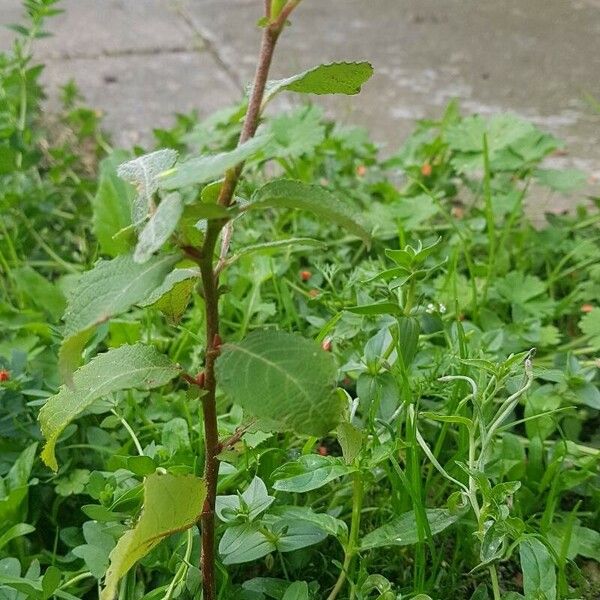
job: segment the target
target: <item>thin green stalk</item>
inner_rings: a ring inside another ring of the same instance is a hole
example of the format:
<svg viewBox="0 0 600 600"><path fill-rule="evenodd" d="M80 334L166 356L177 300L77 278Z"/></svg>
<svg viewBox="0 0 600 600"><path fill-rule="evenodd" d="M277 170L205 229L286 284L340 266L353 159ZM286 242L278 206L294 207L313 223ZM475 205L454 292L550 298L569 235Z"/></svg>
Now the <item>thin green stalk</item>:
<svg viewBox="0 0 600 600"><path fill-rule="evenodd" d="M343 588L349 573L353 565L353 560L359 549L359 535L361 515L364 492L364 486L360 472L356 472L353 478L353 487L352 510L351 524L348 541L345 550L344 561L339 575L334 587L327 598L327 600L335 600ZM350 582L351 587L349 600L353 600L356 594L353 582Z"/></svg>

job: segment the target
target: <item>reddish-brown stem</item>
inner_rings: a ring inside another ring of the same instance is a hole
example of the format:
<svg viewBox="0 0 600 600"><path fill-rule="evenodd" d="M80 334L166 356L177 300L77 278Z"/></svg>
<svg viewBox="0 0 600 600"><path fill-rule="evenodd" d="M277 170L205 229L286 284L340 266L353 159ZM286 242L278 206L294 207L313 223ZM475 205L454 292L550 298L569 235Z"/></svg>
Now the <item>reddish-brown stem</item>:
<svg viewBox="0 0 600 600"><path fill-rule="evenodd" d="M204 241L200 251L186 253L194 258L200 267L205 307L206 350L204 376L204 395L202 399L205 440L205 460L204 477L207 489L207 494L201 517L202 538L201 561L201 568L203 579L203 600L216 600L215 561L215 504L219 463L218 456L223 447L219 440L217 419L215 363L220 350L219 321L219 269L213 266L216 245L222 228L227 224L223 221L209 220ZM260 53L247 111L239 141L240 145L253 137L258 126L261 108L266 84L276 42L291 11L297 4L299 0L290 0L286 6L286 16L266 26L263 32ZM243 163L227 172L219 194L218 203L223 206L230 206L243 168ZM268 19L271 4L266 12Z"/></svg>

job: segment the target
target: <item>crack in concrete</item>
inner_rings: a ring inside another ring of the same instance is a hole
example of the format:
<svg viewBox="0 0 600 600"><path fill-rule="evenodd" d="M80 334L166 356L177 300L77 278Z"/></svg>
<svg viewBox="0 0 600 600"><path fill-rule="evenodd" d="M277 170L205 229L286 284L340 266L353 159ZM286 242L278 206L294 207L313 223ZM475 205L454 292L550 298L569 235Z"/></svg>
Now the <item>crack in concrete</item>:
<svg viewBox="0 0 600 600"><path fill-rule="evenodd" d="M180 5L175 10L194 34L201 40L203 48L211 55L216 63L239 91L243 93L245 88L244 82L240 75L228 61L224 57L219 50L217 41L210 30L198 25L190 14Z"/></svg>
<svg viewBox="0 0 600 600"><path fill-rule="evenodd" d="M102 50L99 52L90 53L84 52L70 52L54 53L50 52L45 54L45 59L56 61L64 60L64 61L84 59L115 58L137 56L179 54L183 54L201 52L207 50L203 45L193 46L175 45L177 46L167 46L143 48L122 48L111 50Z"/></svg>

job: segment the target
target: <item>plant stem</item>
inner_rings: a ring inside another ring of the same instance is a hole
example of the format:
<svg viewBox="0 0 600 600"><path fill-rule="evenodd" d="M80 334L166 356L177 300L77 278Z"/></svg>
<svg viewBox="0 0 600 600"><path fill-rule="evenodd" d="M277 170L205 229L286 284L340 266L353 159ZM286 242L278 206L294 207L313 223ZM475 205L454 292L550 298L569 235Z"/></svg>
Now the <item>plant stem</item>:
<svg viewBox="0 0 600 600"><path fill-rule="evenodd" d="M364 485L360 473L355 473L353 481L353 496L351 525L348 543L345 550L344 562L341 570L335 585L326 600L335 600L342 589L346 581L348 572L351 568L353 559L357 552L359 545L359 532L364 490ZM350 600L354 598L355 593L353 587L349 595Z"/></svg>
<svg viewBox="0 0 600 600"><path fill-rule="evenodd" d="M221 447L218 436L215 363L219 353L219 283L220 263L213 267L216 247L222 227L230 228L231 224L225 221L211 220L207 228L205 239L196 259L200 268L204 295L206 340L204 393L202 400L205 441L205 458L204 477L207 489L207 495L201 515L202 542L201 561L204 600L216 600L215 564L215 505L219 464L218 457ZM258 126L263 98L274 51L277 40L291 11L298 4L298 0L290 0L278 18L264 28L258 62L245 119L238 144L242 144L254 136ZM226 172L217 202L224 207L230 206L243 168L243 162ZM223 261L227 253L231 231L224 236L220 256ZM265 12L268 19L270 8Z"/></svg>

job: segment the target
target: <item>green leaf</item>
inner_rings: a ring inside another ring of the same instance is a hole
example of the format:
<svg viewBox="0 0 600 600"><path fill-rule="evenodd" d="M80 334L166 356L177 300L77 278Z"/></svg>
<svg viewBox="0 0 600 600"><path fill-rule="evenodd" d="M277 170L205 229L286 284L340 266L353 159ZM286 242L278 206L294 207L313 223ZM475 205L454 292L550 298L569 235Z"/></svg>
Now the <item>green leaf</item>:
<svg viewBox="0 0 600 600"><path fill-rule="evenodd" d="M138 239L134 254L134 261L141 264L146 262L152 257L153 253L160 249L169 238L176 228L183 211L183 203L181 197L178 193L171 193L163 199L140 233Z"/></svg>
<svg viewBox="0 0 600 600"><path fill-rule="evenodd" d="M342 453L346 464L352 464L362 448L363 438L362 432L355 427L351 423L343 421L339 424L337 430L337 435L338 441L342 449Z"/></svg>
<svg viewBox="0 0 600 600"><path fill-rule="evenodd" d="M155 257L142 265L136 263L130 254L120 256L109 261L99 261L94 268L81 276L68 301L65 316L64 340L59 353L59 367L64 380L70 382L73 370L80 361L83 348L92 334L94 327L117 315L127 311L135 304L148 296L149 292L161 284L173 265L177 260L177 256L173 255Z"/></svg>
<svg viewBox="0 0 600 600"><path fill-rule="evenodd" d="M85 410L97 399L117 391L134 388L151 389L165 384L179 374L179 367L171 363L168 358L160 353L154 347L137 344L133 346L125 345L99 355L75 372L73 379L73 388L63 385L57 394L50 397L40 411L39 416L40 427L46 440L46 444L42 453L42 458L46 464L56 471L58 467L54 452L57 439L68 424Z"/></svg>
<svg viewBox="0 0 600 600"><path fill-rule="evenodd" d="M556 575L554 563L550 553L544 544L536 538L532 537L528 537L519 544L519 551L522 571L523 573L523 585L525 597L529 599L550 600L556 600L557 595L556 588Z"/></svg>
<svg viewBox="0 0 600 600"><path fill-rule="evenodd" d="M281 431L293 430L297 433L318 436L324 435L336 426L341 418L343 403L335 392L336 368L332 354L323 351L314 341L284 332L266 330L253 332L241 342L225 344L216 364L217 377L220 385L227 396L240 405L250 414L264 420L270 429Z"/></svg>
<svg viewBox="0 0 600 600"><path fill-rule="evenodd" d="M340 458L315 454L309 454L300 457L298 460L284 464L273 472L272 476L274 489L285 492L302 493L317 489L340 477L356 471L356 469L345 464Z"/></svg>
<svg viewBox="0 0 600 600"><path fill-rule="evenodd" d="M364 240L367 246L370 242L370 233L360 224L361 216L351 206L340 201L332 194L322 187L293 180L280 179L269 182L255 192L245 209L266 208L288 208L308 211L323 219L340 226Z"/></svg>
<svg viewBox="0 0 600 600"><path fill-rule="evenodd" d="M50 316L53 321L58 321L64 312L66 303L65 297L57 285L49 281L29 266L23 266L12 271L15 280L19 291L29 299L33 305L42 310Z"/></svg>
<svg viewBox="0 0 600 600"><path fill-rule="evenodd" d="M383 314L396 315L404 315L402 308L397 304L389 302L380 302L366 305L355 306L344 309L355 314L366 315L379 315Z"/></svg>
<svg viewBox="0 0 600 600"><path fill-rule="evenodd" d="M589 337L589 343L599 350L600 348L600 307L595 307L579 321L579 327L585 336Z"/></svg>
<svg viewBox="0 0 600 600"><path fill-rule="evenodd" d="M282 599L283 600L309 600L309 594L307 582L301 581L293 582L286 591Z"/></svg>
<svg viewBox="0 0 600 600"><path fill-rule="evenodd" d="M200 271L196 268L182 268L176 269L169 273L161 285L154 289L146 299L138 304L143 307L148 306L153 306L165 315L170 324L177 324L184 312L190 300L195 286L200 277Z"/></svg>
<svg viewBox="0 0 600 600"><path fill-rule="evenodd" d="M273 502L275 498L269 495L266 487L263 481L258 477L254 477L247 489L240 495L217 496L216 503L216 514L224 522L233 522L241 518L250 522L254 520L268 508Z"/></svg>
<svg viewBox="0 0 600 600"><path fill-rule="evenodd" d="M362 538L361 549L365 550L375 548L391 546L403 546L415 544L419 541L418 530L416 519L414 511L409 511L394 519L389 523L379 528L372 531ZM426 513L432 535L438 534L450 526L460 518L461 514L454 514L446 509L426 509Z"/></svg>
<svg viewBox="0 0 600 600"><path fill-rule="evenodd" d="M170 149L163 149L144 155L120 165L117 170L118 176L136 187L137 193L132 206L132 218L134 225L144 221L153 205L153 197L158 189L158 175L173 166L177 158L177 151Z"/></svg>
<svg viewBox="0 0 600 600"><path fill-rule="evenodd" d="M191 475L156 474L148 476L144 483L144 501L142 513L134 528L126 532L120 539L110 555L110 566L106 575L105 586L101 593L100 600L114 600L118 582L134 564L146 555L166 537L174 533L183 531L195 525L200 515L206 495L206 487L203 480Z"/></svg>
<svg viewBox="0 0 600 600"><path fill-rule="evenodd" d="M585 173L577 169L566 169L562 170L552 169L538 169L533 173L539 183L561 193L567 194L579 190L585 185L587 178Z"/></svg>
<svg viewBox="0 0 600 600"><path fill-rule="evenodd" d="M373 75L373 66L367 62L357 62L353 63L341 62L320 65L311 69L285 79L271 81L267 82L266 98L270 99L276 94L284 90L302 93L307 93L320 95L331 94L341 94L352 95L360 93L362 85Z"/></svg>
<svg viewBox="0 0 600 600"><path fill-rule="evenodd" d="M220 177L229 169L253 157L269 143L271 136L263 135L251 139L233 150L214 155L197 157L177 164L174 168L164 172L159 177L159 184L161 189L172 190L188 186L197 185L209 182Z"/></svg>
<svg viewBox="0 0 600 600"><path fill-rule="evenodd" d="M290 238L255 244L246 246L240 249L228 260L228 264L231 264L244 256L255 254L260 254L271 255L283 249L287 249L290 251L302 251L312 247L322 247L326 245L321 241L312 238L302 237Z"/></svg>
<svg viewBox="0 0 600 600"><path fill-rule="evenodd" d="M223 564L238 564L255 560L267 555L276 550L274 542L261 531L258 523L246 523L227 528L220 541L219 546L219 552L223 558Z"/></svg>
<svg viewBox="0 0 600 600"><path fill-rule="evenodd" d="M26 535L35 531L35 527L26 523L18 523L13 525L3 533L0 537L0 550L10 541L19 537Z"/></svg>
<svg viewBox="0 0 600 600"><path fill-rule="evenodd" d="M134 195L131 189L117 174L117 167L126 156L126 152L116 151L100 163L100 174L97 192L92 201L93 215L93 230L102 252L113 257L127 252L132 248L129 239L124 236L114 237L118 232L127 228L131 225L132 215L132 206Z"/></svg>
<svg viewBox="0 0 600 600"><path fill-rule="evenodd" d="M273 140L268 149L267 154L271 157L294 159L304 155L314 154L314 149L325 139L325 127L322 121L322 111L314 106L309 105L300 107L288 114L283 114L271 120L268 127L273 135Z"/></svg>
<svg viewBox="0 0 600 600"><path fill-rule="evenodd" d="M348 533L347 525L341 520L326 513L316 513L311 509L305 506L279 506L270 511L274 514L291 521L304 521L312 524L318 527L327 534L332 535L341 540L346 540Z"/></svg>

